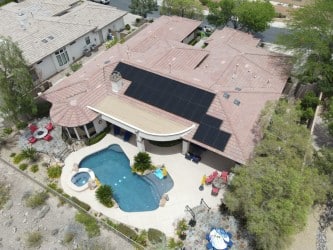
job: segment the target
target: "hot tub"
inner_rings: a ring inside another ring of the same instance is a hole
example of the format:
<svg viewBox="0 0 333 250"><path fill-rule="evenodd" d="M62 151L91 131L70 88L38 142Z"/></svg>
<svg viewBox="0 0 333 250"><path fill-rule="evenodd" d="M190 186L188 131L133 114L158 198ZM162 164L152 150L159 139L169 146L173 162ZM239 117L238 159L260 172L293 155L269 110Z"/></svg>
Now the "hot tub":
<svg viewBox="0 0 333 250"><path fill-rule="evenodd" d="M91 169L87 168L79 168L78 171L74 172L73 175L71 175L69 184L72 189L76 191L82 191L88 188L89 182L91 181L95 181L95 175L93 171Z"/></svg>

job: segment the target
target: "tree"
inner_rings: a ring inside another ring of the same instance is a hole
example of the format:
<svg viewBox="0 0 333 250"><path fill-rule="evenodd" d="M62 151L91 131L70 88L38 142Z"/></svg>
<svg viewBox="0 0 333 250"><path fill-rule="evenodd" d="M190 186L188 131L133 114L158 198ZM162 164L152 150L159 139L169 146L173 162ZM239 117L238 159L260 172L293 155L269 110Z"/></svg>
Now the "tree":
<svg viewBox="0 0 333 250"><path fill-rule="evenodd" d="M244 30L251 32L263 32L269 27L269 23L272 21L275 16L275 12L274 8L271 3L264 1L243 1L238 5L236 6L233 12L236 17L238 18L238 22Z"/></svg>
<svg viewBox="0 0 333 250"><path fill-rule="evenodd" d="M139 152L134 158L133 170L137 172L141 172L142 173L146 170L152 169L153 167L151 161L150 155L148 153L144 152Z"/></svg>
<svg viewBox="0 0 333 250"><path fill-rule="evenodd" d="M312 156L310 134L305 126L299 125L300 115L299 109L296 105L290 104L285 101L280 101L271 117L271 121L264 130L263 139L256 148L254 157L247 166L237 168L229 190L225 194L225 203L230 211L243 221L249 233L255 237L256 249L283 249L292 235L304 228L308 212L315 201L324 201L327 190L327 178L318 173L317 169L313 168L308 157Z"/></svg>
<svg viewBox="0 0 333 250"><path fill-rule="evenodd" d="M160 11L162 15L174 15L195 19L200 19L200 21L203 17L203 8L200 2L196 0L164 0Z"/></svg>
<svg viewBox="0 0 333 250"><path fill-rule="evenodd" d="M2 101L0 109L2 113L12 120L17 122L20 115L31 115L36 113L37 111L36 105L32 94L33 84L32 78L21 51L16 43L13 42L10 38L0 37L0 93Z"/></svg>
<svg viewBox="0 0 333 250"><path fill-rule="evenodd" d="M152 12L158 10L157 1L155 0L131 0L131 5L130 3L129 8L131 13L140 15L144 17L146 17L147 14Z"/></svg>
<svg viewBox="0 0 333 250"><path fill-rule="evenodd" d="M333 38L332 34L333 26L333 5L331 0L316 0L309 4L292 12L292 17L288 25L290 32L281 36L281 38L277 41L288 49L293 49L294 54L294 58L298 66L296 75L297 75L303 83L318 83L322 91L329 95L333 95L333 69L332 65L333 43Z"/></svg>
<svg viewBox="0 0 333 250"><path fill-rule="evenodd" d="M103 204L105 206L109 208L113 207L114 203L113 202L113 191L111 187L112 186L106 185L102 185L97 189L96 193L96 196L97 200Z"/></svg>
<svg viewBox="0 0 333 250"><path fill-rule="evenodd" d="M209 14L207 17L207 21L208 19L209 23L213 24L216 26L226 25L228 22L232 20L233 15L233 11L236 5L236 4L235 0L222 0L218 2L213 1L209 2Z"/></svg>

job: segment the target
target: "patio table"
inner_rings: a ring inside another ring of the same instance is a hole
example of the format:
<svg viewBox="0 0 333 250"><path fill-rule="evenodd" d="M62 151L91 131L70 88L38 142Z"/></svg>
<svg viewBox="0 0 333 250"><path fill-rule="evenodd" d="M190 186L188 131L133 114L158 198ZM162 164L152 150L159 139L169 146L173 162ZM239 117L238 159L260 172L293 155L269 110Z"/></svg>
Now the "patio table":
<svg viewBox="0 0 333 250"><path fill-rule="evenodd" d="M48 133L48 130L46 128L42 127L43 128L38 128L33 134L33 136L37 139L41 139L45 137Z"/></svg>

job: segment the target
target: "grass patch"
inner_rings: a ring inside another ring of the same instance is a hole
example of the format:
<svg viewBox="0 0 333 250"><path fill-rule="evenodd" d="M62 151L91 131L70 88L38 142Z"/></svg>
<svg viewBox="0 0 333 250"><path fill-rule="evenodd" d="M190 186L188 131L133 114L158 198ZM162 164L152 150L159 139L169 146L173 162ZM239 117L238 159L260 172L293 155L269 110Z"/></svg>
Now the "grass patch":
<svg viewBox="0 0 333 250"><path fill-rule="evenodd" d="M96 220L92 217L86 214L80 212L75 215L75 220L85 226L85 229L89 237L95 237L100 235L100 229L98 224Z"/></svg>
<svg viewBox="0 0 333 250"><path fill-rule="evenodd" d="M30 169L31 172L35 173L39 171L39 168L37 164L35 164L31 166Z"/></svg>
<svg viewBox="0 0 333 250"><path fill-rule="evenodd" d="M28 164L24 163L23 163L19 165L19 169L23 171L24 171L28 168Z"/></svg>
<svg viewBox="0 0 333 250"><path fill-rule="evenodd" d="M4 182L0 182L0 210L2 209L5 204L6 204L10 197L10 190L9 186L5 183Z"/></svg>
<svg viewBox="0 0 333 250"><path fill-rule="evenodd" d="M28 232L26 240L26 243L27 247L32 248L39 248L41 245L43 237L41 233L36 231L32 231L34 232Z"/></svg>
<svg viewBox="0 0 333 250"><path fill-rule="evenodd" d="M27 198L26 202L26 206L31 208L35 208L45 204L49 196L47 192L43 191L42 192L38 192L34 194Z"/></svg>
<svg viewBox="0 0 333 250"><path fill-rule="evenodd" d="M60 177L62 172L62 168L60 166L56 165L55 165L53 166L52 166L47 169L47 173L49 178L58 178Z"/></svg>

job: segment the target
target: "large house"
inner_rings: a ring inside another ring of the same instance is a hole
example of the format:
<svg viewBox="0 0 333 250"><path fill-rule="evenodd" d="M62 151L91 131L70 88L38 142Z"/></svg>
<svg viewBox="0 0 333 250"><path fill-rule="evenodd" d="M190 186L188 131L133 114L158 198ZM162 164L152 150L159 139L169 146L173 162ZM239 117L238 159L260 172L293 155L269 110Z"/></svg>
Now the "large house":
<svg viewBox="0 0 333 250"><path fill-rule="evenodd" d="M37 80L42 81L64 69L79 58L83 56L85 49L89 50L92 45L99 45L107 40L108 34L120 31L124 28L124 23L123 16L127 13L112 7L87 1L71 0L47 0L43 1L35 0L27 0L18 3L12 2L0 8L0 19L4 21L0 28L0 35L12 38L13 41L17 42L25 58L35 74Z"/></svg>
<svg viewBox="0 0 333 250"><path fill-rule="evenodd" d="M123 44L118 44L84 65L84 67L44 93L43 97L52 103L50 114L52 121L61 126L70 137L78 139L88 138L101 131L110 123L116 130L120 128L135 135L139 150L145 151L145 140L164 141L182 140L182 153L186 153L189 149L190 144L196 145L241 164L245 163L251 156L258 137L257 121L266 102L279 99L284 88L287 78L282 66L284 58L277 54L273 54L258 46L259 40L249 34L229 28L215 31L205 42L204 46L195 47L187 44L194 37L200 22L179 17L162 16Z"/></svg>

